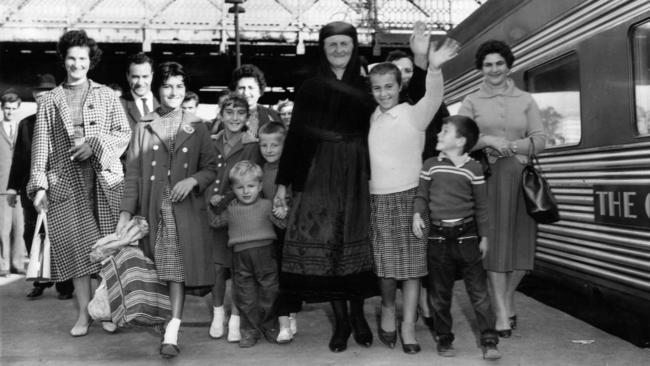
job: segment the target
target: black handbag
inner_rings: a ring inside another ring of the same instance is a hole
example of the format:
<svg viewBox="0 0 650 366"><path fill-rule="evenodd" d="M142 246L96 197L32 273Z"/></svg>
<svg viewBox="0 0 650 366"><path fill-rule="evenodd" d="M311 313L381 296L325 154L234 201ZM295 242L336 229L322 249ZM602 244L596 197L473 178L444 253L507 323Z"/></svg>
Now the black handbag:
<svg viewBox="0 0 650 366"><path fill-rule="evenodd" d="M557 202L551 190L549 185L539 170L535 168L534 160L539 167L539 162L534 152L534 143L531 137L528 158L528 163L524 168L522 172L522 187L528 214L538 223L547 224L554 223L560 219Z"/></svg>

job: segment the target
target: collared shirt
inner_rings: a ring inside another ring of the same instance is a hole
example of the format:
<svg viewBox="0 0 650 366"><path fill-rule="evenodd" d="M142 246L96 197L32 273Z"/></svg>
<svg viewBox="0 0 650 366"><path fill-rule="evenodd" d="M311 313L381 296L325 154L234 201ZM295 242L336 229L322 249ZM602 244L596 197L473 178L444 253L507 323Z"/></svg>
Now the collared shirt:
<svg viewBox="0 0 650 366"><path fill-rule="evenodd" d="M426 80L426 94L414 105L403 103L383 112L378 106L370 118L370 128L368 138L368 144L371 168L370 194L387 194L405 191L418 186L418 178L422 163L421 155L424 147L425 137L425 131L442 102L443 84L442 73L438 70L428 70Z"/></svg>
<svg viewBox="0 0 650 366"><path fill-rule="evenodd" d="M6 134L9 137L15 137L17 130L17 122L13 121L3 121L3 123L2 124Z"/></svg>
<svg viewBox="0 0 650 366"><path fill-rule="evenodd" d="M151 112L154 110L154 97L152 92L150 91L144 96L142 97L137 95L131 91L132 96L134 101L141 115L144 116L143 98L145 98L147 103L148 111Z"/></svg>
<svg viewBox="0 0 650 366"><path fill-rule="evenodd" d="M437 156L426 160L420 174L419 186L414 202L414 211L422 215L428 210L430 220L443 221L474 217L477 223L478 236L486 236L488 231L487 192L482 166L478 162L466 155L461 165L456 165L443 153Z"/></svg>

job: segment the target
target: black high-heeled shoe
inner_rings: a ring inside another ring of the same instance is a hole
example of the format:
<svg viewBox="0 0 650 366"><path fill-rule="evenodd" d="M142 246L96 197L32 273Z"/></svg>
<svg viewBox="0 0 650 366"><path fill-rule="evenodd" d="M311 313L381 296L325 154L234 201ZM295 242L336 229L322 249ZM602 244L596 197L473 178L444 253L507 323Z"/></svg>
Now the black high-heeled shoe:
<svg viewBox="0 0 650 366"><path fill-rule="evenodd" d="M371 347L373 340L373 336L369 326L364 315L356 316L352 315L350 319L350 322L352 326L353 337L358 344L367 347Z"/></svg>
<svg viewBox="0 0 650 366"><path fill-rule="evenodd" d="M496 329L497 333L500 338L510 338L512 335L512 329L500 330Z"/></svg>
<svg viewBox="0 0 650 366"><path fill-rule="evenodd" d="M381 342L391 349L395 347L397 340L397 331L384 331L379 325L378 330L378 337Z"/></svg>
<svg viewBox="0 0 650 366"><path fill-rule="evenodd" d="M509 317L510 328L512 329L516 329L517 325L517 316L516 314L514 315Z"/></svg>
<svg viewBox="0 0 650 366"><path fill-rule="evenodd" d="M329 344L329 348L331 351L336 353L345 351L347 348L347 342L350 335L352 331L350 326L347 322L344 324L339 324L335 325L334 332L330 340Z"/></svg>

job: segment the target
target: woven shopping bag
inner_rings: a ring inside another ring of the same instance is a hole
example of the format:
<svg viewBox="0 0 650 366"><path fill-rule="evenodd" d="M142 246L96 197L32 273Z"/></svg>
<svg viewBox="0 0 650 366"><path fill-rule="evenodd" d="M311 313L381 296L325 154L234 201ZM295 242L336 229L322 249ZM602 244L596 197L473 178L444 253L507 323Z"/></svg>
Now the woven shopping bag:
<svg viewBox="0 0 650 366"><path fill-rule="evenodd" d="M32 243L29 262L26 274L26 280L45 282L51 281L51 250L49 236L49 231L47 227L47 220L45 211L41 211L38 215ZM44 229L44 234L40 233L42 226Z"/></svg>

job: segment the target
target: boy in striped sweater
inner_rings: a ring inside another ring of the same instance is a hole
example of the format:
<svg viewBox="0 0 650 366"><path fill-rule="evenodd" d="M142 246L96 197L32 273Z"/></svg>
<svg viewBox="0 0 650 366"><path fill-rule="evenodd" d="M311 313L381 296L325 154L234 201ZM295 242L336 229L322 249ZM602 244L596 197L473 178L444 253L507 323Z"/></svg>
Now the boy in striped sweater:
<svg viewBox="0 0 650 366"><path fill-rule="evenodd" d="M228 226L229 245L233 250L233 278L234 300L240 311L241 321L240 325L241 339L238 345L243 348L254 346L263 334L268 341L275 342L277 335L277 318L273 308L279 291L278 269L273 244L277 238L273 226L285 227L286 210L279 208L274 209L270 200L261 198L263 172L259 166L246 159L235 164L228 174L236 197L220 215L216 215L210 210L210 226L215 227Z"/></svg>
<svg viewBox="0 0 650 366"><path fill-rule="evenodd" d="M454 356L452 325L450 310L455 274L461 272L477 319L484 359L495 360L502 357L497 348L498 336L495 330L495 317L493 313L487 288L487 276L481 262L488 250L487 234L488 226L486 186L481 164L469 157L468 153L478 140L480 130L471 118L457 115L444 118L436 147L440 154L425 161L420 177L419 187L414 202L413 232L419 238L423 237L426 226L422 218L426 210L429 209L430 227L427 252L429 302L432 308L438 355L449 357Z"/></svg>

